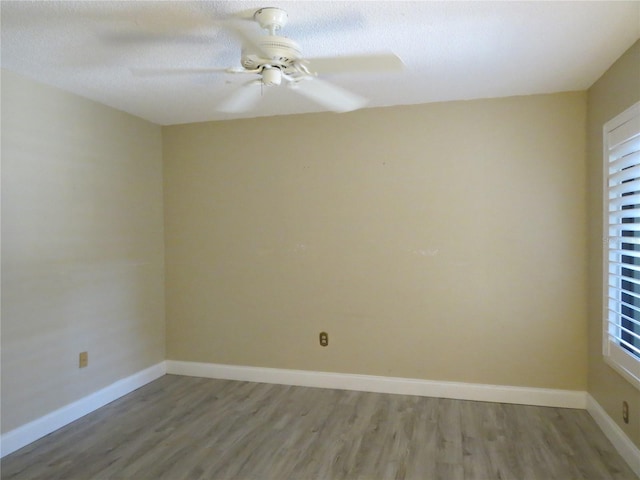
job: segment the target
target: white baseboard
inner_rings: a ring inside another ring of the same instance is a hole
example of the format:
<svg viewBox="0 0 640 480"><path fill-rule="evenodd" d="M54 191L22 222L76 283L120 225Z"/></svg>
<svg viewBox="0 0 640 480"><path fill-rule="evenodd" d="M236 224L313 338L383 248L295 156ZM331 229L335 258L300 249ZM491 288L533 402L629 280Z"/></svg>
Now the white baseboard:
<svg viewBox="0 0 640 480"><path fill-rule="evenodd" d="M166 366L164 361L118 381L94 393L6 433L0 437L0 457L3 457L76 420L166 374Z"/></svg>
<svg viewBox="0 0 640 480"><path fill-rule="evenodd" d="M400 394L468 400L570 408L585 409L587 404L587 392L564 390L490 385L435 381L417 379L323 372L240 366L167 360L167 373L181 375L300 386L341 389L383 393Z"/></svg>
<svg viewBox="0 0 640 480"><path fill-rule="evenodd" d="M636 475L640 476L640 451L624 432L606 412L600 404L589 394L587 397L587 409L605 435L611 442L620 455L624 458Z"/></svg>

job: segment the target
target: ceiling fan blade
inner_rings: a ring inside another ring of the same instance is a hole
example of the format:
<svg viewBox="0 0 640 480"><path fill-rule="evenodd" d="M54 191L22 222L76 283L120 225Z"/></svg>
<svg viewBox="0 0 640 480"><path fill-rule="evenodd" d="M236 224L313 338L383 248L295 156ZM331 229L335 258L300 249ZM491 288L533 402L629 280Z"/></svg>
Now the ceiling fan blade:
<svg viewBox="0 0 640 480"><path fill-rule="evenodd" d="M110 32L99 34L99 38L111 44L155 44L161 42L165 42L169 41L173 43L196 44L213 44L212 35L208 34L188 34L184 33L176 34L149 32L141 32L131 31L129 32L120 32L116 33Z"/></svg>
<svg viewBox="0 0 640 480"><path fill-rule="evenodd" d="M395 72L403 70L404 64L400 58L392 53L385 53L383 54L360 55L352 56L328 57L309 58L305 61L308 69L313 73L324 74L358 72Z"/></svg>
<svg viewBox="0 0 640 480"><path fill-rule="evenodd" d="M257 9L257 8L253 7L255 8L251 8L233 12L230 18L231 18L244 21L254 21L254 15Z"/></svg>
<svg viewBox="0 0 640 480"><path fill-rule="evenodd" d="M291 84L291 88L302 95L307 97L319 104L324 106L333 111L338 112L345 112L359 109L365 106L369 102L365 98L348 91L328 82L316 78L310 77Z"/></svg>
<svg viewBox="0 0 640 480"><path fill-rule="evenodd" d="M264 58L271 58L271 55L263 50L259 43L262 36L258 34L251 32L246 28L242 27L238 21L228 21L226 22L222 22L222 25L241 42L244 48L248 48L253 52L260 55Z"/></svg>
<svg viewBox="0 0 640 480"><path fill-rule="evenodd" d="M178 75L202 74L223 73L231 72L231 69L223 68L130 68L131 73L140 77L155 76Z"/></svg>
<svg viewBox="0 0 640 480"><path fill-rule="evenodd" d="M219 111L229 113L240 113L249 110L260 100L262 93L262 89L261 80L253 80L243 85L215 108Z"/></svg>

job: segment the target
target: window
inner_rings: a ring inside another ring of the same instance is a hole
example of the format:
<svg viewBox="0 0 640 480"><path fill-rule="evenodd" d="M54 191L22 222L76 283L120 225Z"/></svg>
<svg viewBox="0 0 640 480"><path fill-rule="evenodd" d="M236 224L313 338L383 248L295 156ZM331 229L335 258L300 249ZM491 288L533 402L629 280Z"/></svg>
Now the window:
<svg viewBox="0 0 640 480"><path fill-rule="evenodd" d="M608 231L608 249L605 249L604 314L603 353L606 361L636 386L640 389L640 101L604 125L605 204L604 209L605 231Z"/></svg>

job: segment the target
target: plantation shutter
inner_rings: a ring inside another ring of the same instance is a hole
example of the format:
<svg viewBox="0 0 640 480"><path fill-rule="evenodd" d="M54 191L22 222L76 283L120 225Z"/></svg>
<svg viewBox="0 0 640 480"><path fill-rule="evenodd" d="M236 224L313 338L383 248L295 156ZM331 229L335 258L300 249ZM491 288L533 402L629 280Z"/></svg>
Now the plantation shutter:
<svg viewBox="0 0 640 480"><path fill-rule="evenodd" d="M636 385L640 385L640 102L604 125L605 187L605 220L608 230L608 247L605 252L605 296L604 353L606 360Z"/></svg>

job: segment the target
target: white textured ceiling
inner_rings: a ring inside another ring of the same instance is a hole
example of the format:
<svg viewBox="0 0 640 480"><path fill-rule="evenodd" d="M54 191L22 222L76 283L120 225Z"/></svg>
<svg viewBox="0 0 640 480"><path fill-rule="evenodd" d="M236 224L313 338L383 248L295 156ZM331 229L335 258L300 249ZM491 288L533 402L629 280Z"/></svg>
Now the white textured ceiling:
<svg viewBox="0 0 640 480"><path fill-rule="evenodd" d="M279 33L300 42L305 57L395 52L407 66L401 73L334 74L323 78L370 99L368 106L389 106L587 89L640 35L640 2L528 2L270 1L198 1L126 2L66 1L30 2L1 1L1 67L164 125L213 120L324 111L321 107L283 87L266 88L258 107L242 115L216 112L216 105L247 80L245 76L221 73L188 75L135 76L130 68L186 68L239 66L240 47L236 39L218 25L217 20L248 16L259 7L278 6L289 13L289 24Z"/></svg>

